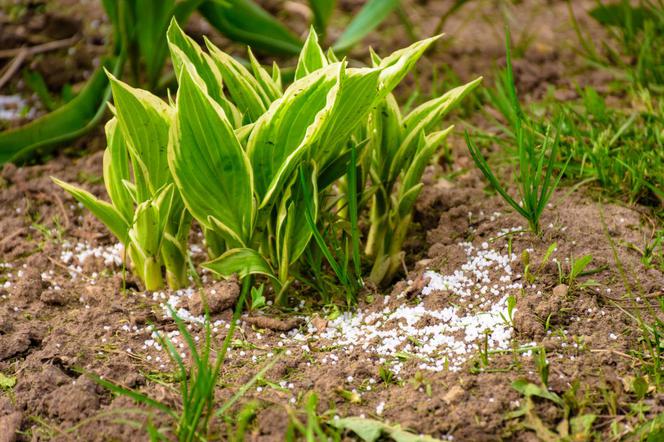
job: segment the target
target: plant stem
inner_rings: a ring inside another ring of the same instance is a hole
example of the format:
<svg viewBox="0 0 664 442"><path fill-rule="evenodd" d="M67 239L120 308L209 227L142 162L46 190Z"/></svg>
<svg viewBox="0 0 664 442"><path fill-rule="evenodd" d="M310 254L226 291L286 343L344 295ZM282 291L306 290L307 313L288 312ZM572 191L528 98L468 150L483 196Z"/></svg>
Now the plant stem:
<svg viewBox="0 0 664 442"><path fill-rule="evenodd" d="M161 289L163 286L163 279L162 272L161 263L153 257L150 257L145 260L143 264L144 272L144 281L145 287L147 291L155 291Z"/></svg>

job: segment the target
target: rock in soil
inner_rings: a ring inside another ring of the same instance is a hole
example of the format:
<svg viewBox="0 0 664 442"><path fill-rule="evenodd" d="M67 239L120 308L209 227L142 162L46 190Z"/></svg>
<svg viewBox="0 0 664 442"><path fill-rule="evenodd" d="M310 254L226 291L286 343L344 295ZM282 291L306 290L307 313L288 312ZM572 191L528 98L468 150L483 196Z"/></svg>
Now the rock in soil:
<svg viewBox="0 0 664 442"><path fill-rule="evenodd" d="M568 293L569 287L563 283L555 287L549 296L544 297L543 302L536 306L535 311L538 317L545 319L551 316L555 316L559 312Z"/></svg>
<svg viewBox="0 0 664 442"><path fill-rule="evenodd" d="M299 318L277 319L277 318L262 316L245 317L244 321L259 328L285 332L293 329L299 326L303 321Z"/></svg>
<svg viewBox="0 0 664 442"><path fill-rule="evenodd" d="M40 271L36 268L32 268L28 267L24 272L16 287L15 294L18 297L27 300L33 300L39 298L46 285L41 276Z"/></svg>
<svg viewBox="0 0 664 442"><path fill-rule="evenodd" d="M205 304L202 300L206 299L209 314L215 314L232 307L239 296L240 288L236 278L217 283L211 289L206 289L204 293L200 291L196 292L188 302L188 306L191 313L195 315L201 315L205 313Z"/></svg>

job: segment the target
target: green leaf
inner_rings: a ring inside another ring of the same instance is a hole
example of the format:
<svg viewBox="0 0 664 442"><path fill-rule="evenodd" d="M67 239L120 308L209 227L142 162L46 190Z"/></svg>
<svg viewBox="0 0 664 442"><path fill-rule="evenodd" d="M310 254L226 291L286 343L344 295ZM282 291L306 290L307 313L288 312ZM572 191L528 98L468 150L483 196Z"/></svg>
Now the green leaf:
<svg viewBox="0 0 664 442"><path fill-rule="evenodd" d="M404 177L400 189L406 191L419 183L426 167L429 163L433 155L440 145L453 130L454 126L447 127L447 129L430 134L425 137L422 132L420 145L411 164L405 171Z"/></svg>
<svg viewBox="0 0 664 442"><path fill-rule="evenodd" d="M178 77L184 65L188 65L192 70L196 71L199 75L203 75L202 79L210 96L221 106L228 118L234 128L241 127L243 116L237 108L224 94L222 90L222 78L214 62L207 54L203 53L204 62L209 64L209 69L204 65L199 66L196 62L192 62L179 47L172 45L170 47L175 70Z"/></svg>
<svg viewBox="0 0 664 442"><path fill-rule="evenodd" d="M8 376L0 372L0 390L6 390L10 389L14 387L16 383L16 377Z"/></svg>
<svg viewBox="0 0 664 442"><path fill-rule="evenodd" d="M421 131L427 132L446 115L466 96L476 87L481 83L481 77L471 82L453 89L449 91L439 98L428 101L412 111L409 115L404 118L403 123L405 137L394 156L391 163L387 182L392 183L396 180L404 164L410 164L417 150L419 136Z"/></svg>
<svg viewBox="0 0 664 442"><path fill-rule="evenodd" d="M137 0L133 2L127 2L126 5L133 8L132 19L130 23L138 50L140 60L146 75L148 84L152 87L156 85L167 55L167 48L163 37L166 31L176 0Z"/></svg>
<svg viewBox="0 0 664 442"><path fill-rule="evenodd" d="M636 438L632 440L644 440L648 442L656 442L661 440L664 436L664 413L660 413L650 420L636 428L636 429L630 434Z"/></svg>
<svg viewBox="0 0 664 442"><path fill-rule="evenodd" d="M162 267L163 245L165 241L167 224L173 205L175 190L175 184L171 183L160 188L154 198L140 203L136 209L132 225L129 231L129 252L134 268L145 284L145 289L151 291L160 289L163 285L163 271ZM175 270L181 275L186 267L182 266L178 269L170 268L171 272ZM179 285L179 278L173 287ZM169 276L173 278L173 273Z"/></svg>
<svg viewBox="0 0 664 442"><path fill-rule="evenodd" d="M149 200L139 204L136 210L132 225L129 232L129 237L133 245L137 250L143 260L159 256L161 243L164 231L164 226L165 218L160 211L160 200ZM170 196L172 199L172 185L168 185L171 191ZM163 193L158 194L163 196Z"/></svg>
<svg viewBox="0 0 664 442"><path fill-rule="evenodd" d="M319 140L312 156L320 167L324 167L339 156L340 150L346 143L355 130L364 122L375 103L380 98L379 87L380 69L368 68L356 69L352 68L341 72L338 86L328 118L325 123Z"/></svg>
<svg viewBox="0 0 664 442"><path fill-rule="evenodd" d="M323 124L329 114L329 109L333 104L334 97L327 96L337 83L342 64L334 64L313 73L293 83L256 123L247 145L247 152L254 170L256 192L261 202L259 208L271 203L273 196L279 191L306 151L317 138L323 128Z"/></svg>
<svg viewBox="0 0 664 442"><path fill-rule="evenodd" d="M139 201L144 201L150 198L165 184L171 181L166 155L169 137L169 129L173 113L172 108L159 98L144 90L134 88L110 75L112 89L118 125L132 160L133 170Z"/></svg>
<svg viewBox="0 0 664 442"><path fill-rule="evenodd" d="M77 138L96 126L104 115L106 104L110 96L110 86L102 66L92 76L82 91L70 102L54 111L23 126L0 133L0 164L25 158L38 149L46 149ZM123 59L115 59L113 69L115 73L120 72L123 66ZM103 65L111 68L111 62L107 61Z"/></svg>
<svg viewBox="0 0 664 442"><path fill-rule="evenodd" d="M222 90L223 86L221 74L210 56L201 50L200 46L192 39L184 33L175 19L172 19L167 34L174 70L178 76L182 69L183 64L187 61L192 64L198 74L204 82L207 87L207 92L215 101L219 102L224 95Z"/></svg>
<svg viewBox="0 0 664 442"><path fill-rule="evenodd" d="M373 442L379 439L383 434L387 435L393 440L397 442L440 442L439 440L428 436L415 435L402 429L399 425L389 425L379 421L371 419L355 417L344 418L331 420L329 424L338 429L351 431L363 440L367 442Z"/></svg>
<svg viewBox="0 0 664 442"><path fill-rule="evenodd" d="M261 274L274 279L275 277L271 268L267 262L257 251L247 248L236 248L227 251L216 259L202 264L202 266L227 279L236 273L240 279L244 279L247 275Z"/></svg>
<svg viewBox="0 0 664 442"><path fill-rule="evenodd" d="M284 193L279 210L279 217L277 221L277 244L279 244L279 251L280 265L282 261L287 265L296 261L304 252L312 237L312 233L308 226L306 219L307 202L297 177L293 177L292 181ZM317 183L318 170L314 164L306 174L310 179L310 199L312 218L315 222L318 217L319 203Z"/></svg>
<svg viewBox="0 0 664 442"><path fill-rule="evenodd" d="M339 429L350 430L363 440L367 442L375 442L381 435L384 427L383 423L375 420L353 417L348 417L350 418L336 419L331 421L331 425Z"/></svg>
<svg viewBox="0 0 664 442"><path fill-rule="evenodd" d="M374 167L380 177L387 177L391 164L391 160L396 153L403 139L402 119L399 107L394 96L390 92L384 101L380 103L372 113L371 117L368 124L368 132L372 135L368 141Z"/></svg>
<svg viewBox="0 0 664 442"><path fill-rule="evenodd" d="M340 52L345 52L361 40L378 26L395 8L399 6L399 0L368 0L334 44L335 51Z"/></svg>
<svg viewBox="0 0 664 442"><path fill-rule="evenodd" d="M113 205L123 217L126 222L130 223L133 217L134 205L134 199L124 183L131 178L128 153L121 133L117 126L117 119L113 118L107 123L105 128L108 145L104 153L103 162L103 172L105 187Z"/></svg>
<svg viewBox="0 0 664 442"><path fill-rule="evenodd" d="M589 15L594 18L597 22L603 26L609 26L639 30L643 28L648 18L658 14L649 8L632 6L627 2L621 1L610 4L601 4L589 11Z"/></svg>
<svg viewBox="0 0 664 442"><path fill-rule="evenodd" d="M167 282L170 288L174 289L178 289L186 286L188 282L186 273L187 263L187 257L186 242L182 241L168 233L164 233L164 235L161 246L161 256L166 268L166 272Z"/></svg>
<svg viewBox="0 0 664 442"><path fill-rule="evenodd" d="M410 187L406 190L400 191L400 195L397 208L398 217L403 218L407 217L410 215L415 204L418 196L424 186L421 182L415 185Z"/></svg>
<svg viewBox="0 0 664 442"><path fill-rule="evenodd" d="M523 379L519 379L512 383L512 387L524 396L529 397L534 396L552 401L558 405L563 406L563 400L555 393L551 392L547 389L536 385L529 382Z"/></svg>
<svg viewBox="0 0 664 442"><path fill-rule="evenodd" d="M59 99L55 99L51 94L43 77L39 72L26 69L22 73L22 78L27 86L39 97L39 99L48 111L53 111L58 107Z"/></svg>
<svg viewBox="0 0 664 442"><path fill-rule="evenodd" d="M51 178L55 183L69 193L95 215L111 232L119 241L125 244L128 238L128 232L129 226L123 217L121 213L116 210L112 205L104 201L98 199L90 193L84 190L71 185L51 176Z"/></svg>
<svg viewBox="0 0 664 442"><path fill-rule="evenodd" d="M393 90L401 81L428 48L442 36L440 35L419 41L405 48L398 50L381 60L379 67L382 68L381 78L382 90L385 95Z"/></svg>
<svg viewBox="0 0 664 442"><path fill-rule="evenodd" d="M260 116L264 114L271 102L269 98L258 82L245 67L231 56L223 52L206 39L205 41L214 62L221 73L224 82L232 99L240 111L248 117L250 122L255 122Z"/></svg>
<svg viewBox="0 0 664 442"><path fill-rule="evenodd" d="M453 88L440 97L426 102L414 109L404 118L403 123L406 132L410 132L418 130L423 130L427 131L431 130L438 121L446 116L457 104L477 87L482 82L482 76L464 85Z"/></svg>
<svg viewBox="0 0 664 442"><path fill-rule="evenodd" d="M202 15L216 28L223 34L231 39L248 45L253 48L268 52L289 55L297 55L302 47L302 42L277 20L251 0L228 0L221 2L210 0L204 2L199 8Z"/></svg>
<svg viewBox="0 0 664 442"><path fill-rule="evenodd" d="M222 109L200 86L194 78L196 74L185 68L180 75L180 85L177 101L177 113L172 130L168 153L168 158L171 172L184 201L191 214L207 229L217 229L217 225L209 221L209 217L214 217L226 226L233 234L244 242L250 238L253 225L254 208L253 193L253 180L251 166Z"/></svg>
<svg viewBox="0 0 664 442"><path fill-rule="evenodd" d="M592 255L585 255L578 259L574 260L570 274L570 280L575 280L585 269L589 265L592 260Z"/></svg>
<svg viewBox="0 0 664 442"><path fill-rule="evenodd" d="M248 54L253 74L264 93L267 96L270 103L280 97L282 93L280 81L275 80L265 69L258 61L251 50L251 48L248 48ZM276 66L276 62L273 66Z"/></svg>
<svg viewBox="0 0 664 442"><path fill-rule="evenodd" d="M593 414L583 414L585 415L576 416L570 419L570 423L571 431L572 435L583 435L590 436L592 429L593 422L597 419L597 415Z"/></svg>
<svg viewBox="0 0 664 442"><path fill-rule="evenodd" d="M328 61L323 51L318 42L318 37L314 29L310 27L309 35L299 56L295 74L295 80L300 79L309 74L328 65Z"/></svg>
<svg viewBox="0 0 664 442"><path fill-rule="evenodd" d="M266 299L264 295L264 291L265 285L261 284L259 288L252 287L251 292L251 310L255 310L260 309L266 306Z"/></svg>
<svg viewBox="0 0 664 442"><path fill-rule="evenodd" d="M305 210L304 214L309 228L318 247L330 266L334 271L341 283L348 288L350 284L346 267L343 267L337 262L322 236L318 230L314 216L314 212L313 203L314 199L312 190L309 189L308 177L305 176L304 168L300 168L299 173L300 183L304 196Z"/></svg>

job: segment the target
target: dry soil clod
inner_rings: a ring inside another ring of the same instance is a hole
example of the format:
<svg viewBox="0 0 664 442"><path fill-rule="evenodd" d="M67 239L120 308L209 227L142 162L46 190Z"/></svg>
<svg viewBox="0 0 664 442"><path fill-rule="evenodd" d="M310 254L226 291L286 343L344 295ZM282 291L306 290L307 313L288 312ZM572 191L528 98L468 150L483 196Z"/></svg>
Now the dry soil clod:
<svg viewBox="0 0 664 442"><path fill-rule="evenodd" d="M244 319L244 321L261 329L269 329L275 331L280 331L284 332L289 331L299 326L303 321L299 318L277 319L277 318L262 316L252 316Z"/></svg>
<svg viewBox="0 0 664 442"><path fill-rule="evenodd" d="M203 315L205 312L205 305L204 300L206 301L209 314L214 314L219 313L233 306L239 296L240 288L235 278L233 278L219 283L204 291L204 293L200 290L195 293L189 300L188 305L190 312L195 315Z"/></svg>

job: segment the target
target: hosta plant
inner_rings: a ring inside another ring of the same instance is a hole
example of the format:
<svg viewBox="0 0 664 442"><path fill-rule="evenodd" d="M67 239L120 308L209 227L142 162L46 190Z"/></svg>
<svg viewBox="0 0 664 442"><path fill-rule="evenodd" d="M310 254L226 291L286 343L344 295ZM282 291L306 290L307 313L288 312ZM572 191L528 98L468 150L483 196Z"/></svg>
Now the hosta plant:
<svg viewBox="0 0 664 442"><path fill-rule="evenodd" d="M294 82L283 90L279 68L275 66L271 75L250 54L251 72L207 41L208 52L203 52L173 24L169 34L174 64L178 70L179 88L169 150L169 164L176 184L193 217L204 226L213 259L204 266L222 276L260 274L269 277L280 294L296 279L306 280L301 257L313 247L326 251L322 233L329 233L337 223L351 222L359 202L371 199L372 227L368 237L367 254L376 264L371 276L378 282L388 281L394 276L415 200L422 186L419 182L425 166L450 129L435 131L438 121L464 96L478 84L478 80L422 105L403 118L391 93L436 37L416 43L381 60L376 57L371 68L352 68L319 46L315 32L310 33L298 60ZM351 173L366 158L370 158L369 179L356 181L355 192L348 192L348 181L357 174ZM328 260L343 284L348 282L337 268L348 263L338 263L327 253Z"/></svg>
<svg viewBox="0 0 664 442"><path fill-rule="evenodd" d="M101 220L125 247L135 273L141 280L148 291L162 288L164 284L164 274L170 288L180 288L187 283L186 264L187 252L186 243L191 222L191 217L186 210L173 182L168 166L166 154L170 128L174 109L159 98L145 91L133 88L111 76L115 117L107 123L106 132L108 145L103 157L103 176L110 202L103 201L84 190L54 178L55 182L68 192Z"/></svg>
<svg viewBox="0 0 664 442"><path fill-rule="evenodd" d="M453 89L441 96L427 101L403 116L395 98L391 94L376 107L366 124L366 131L369 142L368 152L365 158L365 173L376 189L372 197L370 211L370 225L364 253L373 261L370 280L379 285L391 282L402 265L403 259L402 247L410 226L415 202L423 187L421 177L435 152L454 127L437 130L443 117L482 81L478 79ZM374 64L378 65L382 62L374 55Z"/></svg>
<svg viewBox="0 0 664 442"><path fill-rule="evenodd" d="M169 149L169 164L176 184L186 205L195 219L209 232L207 238L215 238L212 255L222 253L204 266L223 276L261 274L270 278L278 292L282 292L294 279L292 270L311 242L312 231L307 224L307 214L317 220L324 194L346 173L352 147L362 142L352 136L372 110L396 86L434 39L424 40L394 54L372 68L350 68L345 61L329 61L319 46L315 33L311 32L299 59L294 83L282 91L278 68L270 75L252 59L252 73L208 42L209 55L193 47L192 42L174 26L169 35L179 81L179 87ZM234 115L225 110L229 100L219 92L223 83L236 109L243 113L241 126Z"/></svg>

